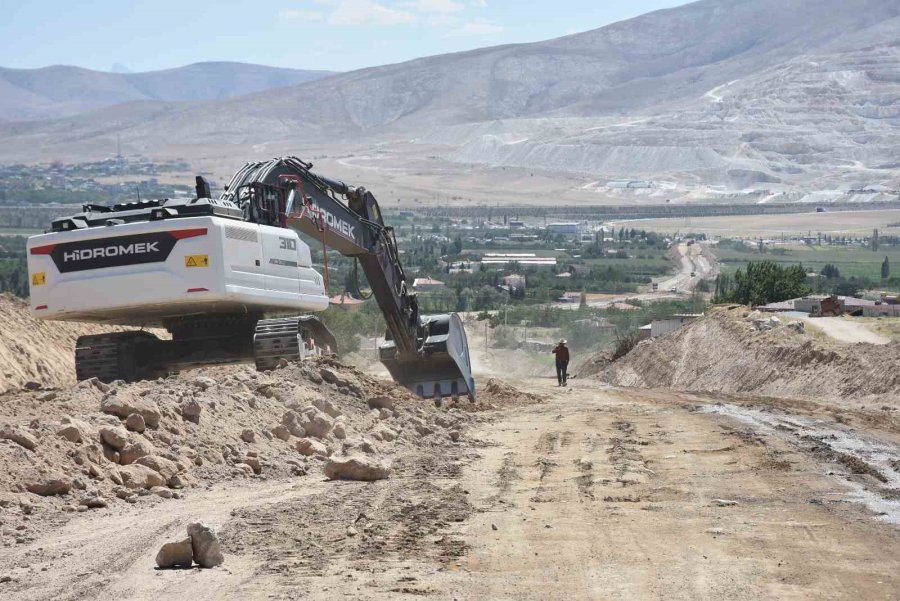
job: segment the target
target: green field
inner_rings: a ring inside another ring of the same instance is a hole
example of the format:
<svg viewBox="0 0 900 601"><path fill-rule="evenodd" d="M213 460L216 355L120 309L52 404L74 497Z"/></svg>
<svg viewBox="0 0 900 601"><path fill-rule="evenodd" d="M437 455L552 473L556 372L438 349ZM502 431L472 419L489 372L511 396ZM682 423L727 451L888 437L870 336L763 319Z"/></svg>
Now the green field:
<svg viewBox="0 0 900 601"><path fill-rule="evenodd" d="M888 246L883 247L876 252L858 247L828 246L781 245L773 247L768 247L764 253L760 253L757 249L749 247L740 250L730 247L711 247L722 268L724 273L732 273L752 261L771 261L783 265L803 264L807 269L819 273L826 264L836 265L843 277L862 277L877 281L881 280L881 264L886 256L892 268L892 275L900 275L900 247Z"/></svg>

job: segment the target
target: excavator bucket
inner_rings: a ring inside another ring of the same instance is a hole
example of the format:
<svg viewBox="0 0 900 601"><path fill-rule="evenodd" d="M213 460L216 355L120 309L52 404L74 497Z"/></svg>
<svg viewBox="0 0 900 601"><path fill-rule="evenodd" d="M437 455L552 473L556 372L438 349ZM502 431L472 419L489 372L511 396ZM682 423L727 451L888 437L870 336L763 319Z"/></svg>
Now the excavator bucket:
<svg viewBox="0 0 900 601"><path fill-rule="evenodd" d="M425 398L457 397L465 395L474 401L476 392L467 340L462 322L456 313L440 315L422 316L421 321L426 333L421 352L410 357L404 357L399 354L393 341L388 340L379 348L380 358L394 379L419 396Z"/></svg>

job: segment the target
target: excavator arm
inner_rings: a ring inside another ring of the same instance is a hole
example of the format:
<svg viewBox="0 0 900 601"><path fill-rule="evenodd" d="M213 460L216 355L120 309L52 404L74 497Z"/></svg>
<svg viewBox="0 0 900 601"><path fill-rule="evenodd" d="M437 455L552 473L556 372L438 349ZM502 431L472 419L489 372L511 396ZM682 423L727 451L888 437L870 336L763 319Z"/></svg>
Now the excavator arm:
<svg viewBox="0 0 900 601"><path fill-rule="evenodd" d="M265 161L248 163L235 174L221 198L239 204L253 221L291 228L317 239L346 256L356 258L363 270L387 325L386 341L379 349L380 358L395 379L420 396L434 397L467 395L474 400L475 388L466 336L458 315L450 314L424 316L420 314L416 294L408 289L393 229L385 224L375 197L364 188L351 186L311 172L312 165L295 157L285 157Z"/></svg>

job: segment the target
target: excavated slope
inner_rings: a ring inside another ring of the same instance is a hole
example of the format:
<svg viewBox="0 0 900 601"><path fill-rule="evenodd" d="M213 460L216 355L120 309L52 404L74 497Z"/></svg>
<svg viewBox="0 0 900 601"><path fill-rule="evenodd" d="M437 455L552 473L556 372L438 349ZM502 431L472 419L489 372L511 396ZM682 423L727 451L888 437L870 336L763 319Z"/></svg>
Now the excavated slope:
<svg viewBox="0 0 900 601"><path fill-rule="evenodd" d="M728 309L721 308L667 336L640 344L630 353L601 372L599 376L616 385L734 393L751 393L769 396L805 397L844 400L871 397L900 402L900 373L893 367L900 363L900 342L884 345L831 343L781 325L770 331L757 331L744 319L746 308Z"/></svg>
<svg viewBox="0 0 900 601"><path fill-rule="evenodd" d="M0 393L20 388L27 382L36 382L45 387L59 387L75 383L74 364L75 340L81 335L96 334L117 330L108 326L62 322L48 322L37 320L30 315L27 302L10 294L0 294Z"/></svg>

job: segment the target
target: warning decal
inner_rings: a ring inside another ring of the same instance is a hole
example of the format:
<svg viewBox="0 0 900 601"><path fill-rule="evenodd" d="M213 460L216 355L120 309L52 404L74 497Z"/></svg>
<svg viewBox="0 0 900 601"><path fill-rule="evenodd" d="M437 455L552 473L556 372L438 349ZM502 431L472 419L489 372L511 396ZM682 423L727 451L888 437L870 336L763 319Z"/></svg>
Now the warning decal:
<svg viewBox="0 0 900 601"><path fill-rule="evenodd" d="M185 267L209 267L209 260L208 255L189 255L185 256Z"/></svg>

